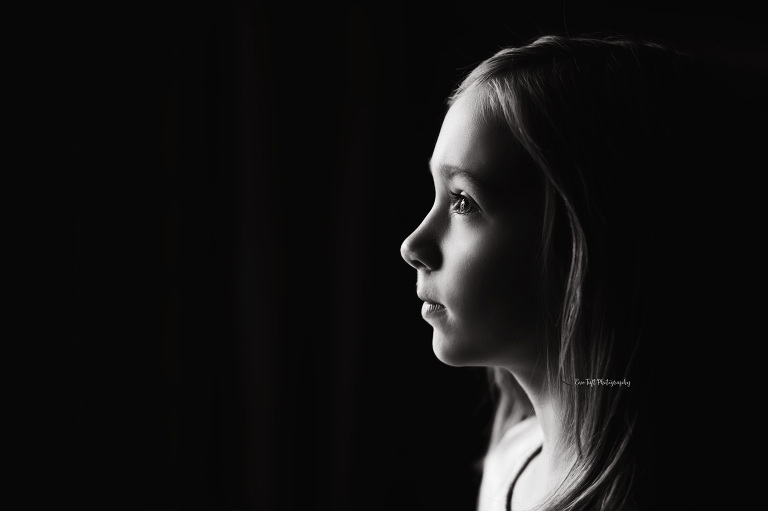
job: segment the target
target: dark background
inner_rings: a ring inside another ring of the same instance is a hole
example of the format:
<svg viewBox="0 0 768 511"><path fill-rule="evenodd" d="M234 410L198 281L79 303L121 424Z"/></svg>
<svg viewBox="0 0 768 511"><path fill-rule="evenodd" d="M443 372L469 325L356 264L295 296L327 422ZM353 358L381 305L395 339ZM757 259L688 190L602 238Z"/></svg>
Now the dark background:
<svg viewBox="0 0 768 511"><path fill-rule="evenodd" d="M485 451L491 411L483 369L445 367L431 353L431 329L420 317L414 273L399 257L399 244L416 227L432 203L432 185L426 166L445 111L444 99L471 67L497 50L548 33L624 33L701 51L765 80L765 24L758 24L758 9L727 1L711 7L642 2L497 2L481 1L418 5L397 1L360 5L238 2L227 6L189 2L150 7L128 4L97 8L61 8L61 34L51 46L64 71L56 76L66 123L64 157L75 163L69 207L57 218L67 234L57 256L68 282L62 325L66 352L74 357L64 378L50 390L59 402L51 434L59 455L52 467L57 495L83 508L150 509L474 509L480 473L472 468ZM743 86L752 94L766 83Z"/></svg>

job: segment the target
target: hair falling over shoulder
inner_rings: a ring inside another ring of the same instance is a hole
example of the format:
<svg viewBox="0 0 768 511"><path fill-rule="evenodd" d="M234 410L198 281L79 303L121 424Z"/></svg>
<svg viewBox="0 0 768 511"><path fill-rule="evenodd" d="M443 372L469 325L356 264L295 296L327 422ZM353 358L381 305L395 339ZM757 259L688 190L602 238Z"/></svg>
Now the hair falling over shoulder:
<svg viewBox="0 0 768 511"><path fill-rule="evenodd" d="M653 410L659 395L653 381L670 368L657 363L659 353L685 355L684 330L692 314L701 313L699 270L717 255L700 249L707 221L716 221L706 203L713 192L732 193L728 186L710 181L706 169L734 168L749 144L743 122L736 116L738 99L711 68L693 58L657 44L620 39L545 37L521 47L504 49L474 68L449 100L449 104L468 91L482 91L487 114L506 125L544 177L545 207L540 246L541 293L540 326L546 333L548 382L566 405L563 421L568 443L577 460L559 493L549 502L547 510L611 510L644 508L658 498L652 468L660 454L653 449L659 419ZM492 449L505 430L530 413L530 404L512 375L500 369L489 369L499 395L491 442ZM630 386L576 386L575 381L592 378L632 381Z"/></svg>

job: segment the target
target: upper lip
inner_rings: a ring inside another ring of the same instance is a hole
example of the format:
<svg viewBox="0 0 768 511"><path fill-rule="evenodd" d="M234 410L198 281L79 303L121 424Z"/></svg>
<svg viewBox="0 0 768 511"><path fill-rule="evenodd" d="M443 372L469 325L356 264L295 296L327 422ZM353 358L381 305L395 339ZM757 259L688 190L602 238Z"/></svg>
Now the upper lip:
<svg viewBox="0 0 768 511"><path fill-rule="evenodd" d="M433 304L444 305L426 296L422 293L417 292L417 296L423 301Z"/></svg>

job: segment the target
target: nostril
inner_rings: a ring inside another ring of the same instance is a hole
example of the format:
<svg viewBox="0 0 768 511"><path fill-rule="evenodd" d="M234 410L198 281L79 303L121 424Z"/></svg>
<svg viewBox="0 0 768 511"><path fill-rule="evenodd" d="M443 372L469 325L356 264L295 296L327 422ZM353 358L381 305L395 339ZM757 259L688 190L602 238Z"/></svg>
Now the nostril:
<svg viewBox="0 0 768 511"><path fill-rule="evenodd" d="M433 271L438 265L439 256L435 248L430 246L425 239L414 237L415 232L405 240L401 245L401 256L409 265L418 270L426 270Z"/></svg>
<svg viewBox="0 0 768 511"><path fill-rule="evenodd" d="M401 255L405 262L411 266L417 269L423 267L423 263L419 261L417 253L414 249L413 240L413 234L403 241L401 245Z"/></svg>
<svg viewBox="0 0 768 511"><path fill-rule="evenodd" d="M400 249L401 256L405 261L405 262L414 267L419 268L415 265L419 264L412 248L411 241L411 237L407 237L402 243Z"/></svg>
<svg viewBox="0 0 768 511"><path fill-rule="evenodd" d="M440 248L441 230L435 215L430 214L425 217L421 224L401 243L401 256L409 265L418 270L423 270L432 271L436 269L440 266L442 257Z"/></svg>

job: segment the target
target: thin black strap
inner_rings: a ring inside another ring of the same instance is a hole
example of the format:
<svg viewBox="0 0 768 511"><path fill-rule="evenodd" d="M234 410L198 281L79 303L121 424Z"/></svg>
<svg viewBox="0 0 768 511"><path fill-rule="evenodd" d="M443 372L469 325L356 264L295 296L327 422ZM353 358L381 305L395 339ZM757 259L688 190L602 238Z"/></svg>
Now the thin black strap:
<svg viewBox="0 0 768 511"><path fill-rule="evenodd" d="M522 473L535 456L536 457L541 451L543 446L539 446L528 458L523 465L516 475L511 484L508 491L506 502L506 511L511 511L511 500L513 492L515 486L517 481Z"/></svg>

